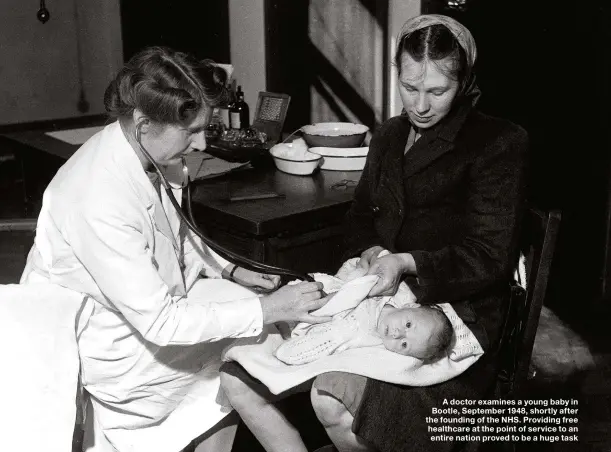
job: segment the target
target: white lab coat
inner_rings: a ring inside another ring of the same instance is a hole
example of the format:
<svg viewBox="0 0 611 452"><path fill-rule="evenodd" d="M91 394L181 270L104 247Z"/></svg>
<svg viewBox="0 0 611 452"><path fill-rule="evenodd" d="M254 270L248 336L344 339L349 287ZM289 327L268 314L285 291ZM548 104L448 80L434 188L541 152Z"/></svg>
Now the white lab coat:
<svg viewBox="0 0 611 452"><path fill-rule="evenodd" d="M221 419L229 411L221 409L215 400L219 389L218 369L221 349L227 341L213 342L220 339L259 335L262 328L262 314L259 300L253 293L228 281L218 279L228 262L201 244L181 222L162 189L160 198L116 121L93 137L78 150L58 172L45 192L34 243L21 282L49 281L87 295L77 330L82 384L90 396L95 426L95 445L88 451L178 451ZM179 406L186 401L197 401L199 412ZM154 433L169 424L174 426L172 432ZM182 420L171 416L182 411L187 413ZM206 276L194 285L200 273Z"/></svg>

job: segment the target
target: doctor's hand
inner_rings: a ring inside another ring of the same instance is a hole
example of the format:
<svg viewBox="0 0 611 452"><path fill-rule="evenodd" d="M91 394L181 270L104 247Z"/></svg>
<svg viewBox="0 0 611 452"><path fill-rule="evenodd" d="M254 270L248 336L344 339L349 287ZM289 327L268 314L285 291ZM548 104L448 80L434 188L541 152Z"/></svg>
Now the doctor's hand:
<svg viewBox="0 0 611 452"><path fill-rule="evenodd" d="M357 261L356 266L364 271L368 271L371 266L378 258L378 255L385 249L381 246L377 245L369 248L362 252L359 260Z"/></svg>
<svg viewBox="0 0 611 452"><path fill-rule="evenodd" d="M309 313L314 311L325 305L331 296L322 297L322 284L318 282L302 282L297 284L287 285L268 295L260 297L260 301L263 314L263 324L269 324L284 321L294 321L312 323L323 323L331 320L332 317L314 316Z"/></svg>
<svg viewBox="0 0 611 452"><path fill-rule="evenodd" d="M281 277L278 275L271 275L259 273L241 267L237 267L232 275L232 279L237 283L245 287L250 287L260 289L267 292L275 290L279 285L281 281Z"/></svg>
<svg viewBox="0 0 611 452"><path fill-rule="evenodd" d="M411 254L407 253L398 253L396 254L388 254L376 259L369 268L367 275L379 275L379 280L369 292L369 296L390 296L395 294L404 275L416 273L416 267L415 262Z"/></svg>

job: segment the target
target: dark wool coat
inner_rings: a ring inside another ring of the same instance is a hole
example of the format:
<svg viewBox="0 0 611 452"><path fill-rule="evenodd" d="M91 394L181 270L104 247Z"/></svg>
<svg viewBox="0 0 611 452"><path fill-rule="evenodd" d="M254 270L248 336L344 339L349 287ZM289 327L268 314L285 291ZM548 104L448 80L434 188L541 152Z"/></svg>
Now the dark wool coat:
<svg viewBox="0 0 611 452"><path fill-rule="evenodd" d="M358 256L360 252L374 245L380 245L393 252L409 252L414 256L418 276L406 279L421 304L450 302L459 315L475 334L486 353L475 365L458 377L448 382L428 387L404 387L370 379L353 425L354 432L370 441L382 452L450 451L459 445L446 442L432 442L425 421L433 407L441 408L443 399L488 398L496 372L495 346L498 340L509 291L509 284L518 256L518 228L525 205L527 134L522 128L505 120L486 116L465 103L431 130L426 131L404 157L404 151L411 125L406 116L395 117L385 122L372 138L368 159L347 217L347 257Z"/></svg>

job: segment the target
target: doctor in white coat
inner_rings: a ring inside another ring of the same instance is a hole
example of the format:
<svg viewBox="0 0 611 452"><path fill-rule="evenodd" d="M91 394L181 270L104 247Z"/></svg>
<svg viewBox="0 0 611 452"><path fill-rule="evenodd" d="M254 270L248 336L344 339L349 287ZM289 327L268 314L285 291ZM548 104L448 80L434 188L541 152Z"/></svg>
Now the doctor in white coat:
<svg viewBox="0 0 611 452"><path fill-rule="evenodd" d="M81 366L81 380L89 400L85 451L177 452L221 421L229 411L218 401L220 353L228 338L259 335L264 324L285 321L319 322L329 320L313 317L308 313L324 305L320 283L305 282L281 288L261 297L243 286L276 289L280 279L236 267L207 248L182 223L164 191L159 189L159 178L135 141L136 127L140 128L142 144L160 166L171 166L189 151L206 148L204 132L214 106L224 97L225 72L209 62L196 62L186 55L161 48L149 48L132 58L109 86L104 97L109 117L118 119L85 143L60 169L45 192L35 239L21 283L48 281L87 295L76 327Z"/></svg>

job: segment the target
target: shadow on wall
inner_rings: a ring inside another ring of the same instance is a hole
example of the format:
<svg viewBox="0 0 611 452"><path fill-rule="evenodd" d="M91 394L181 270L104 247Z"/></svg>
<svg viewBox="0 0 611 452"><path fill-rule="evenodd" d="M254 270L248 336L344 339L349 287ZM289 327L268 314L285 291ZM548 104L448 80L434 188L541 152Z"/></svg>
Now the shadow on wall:
<svg viewBox="0 0 611 452"><path fill-rule="evenodd" d="M387 89L385 79L388 57L386 52L388 1L350 0L343 2L328 2L320 0L293 2L283 2L279 0L265 0L266 32L267 87L269 91L288 93L292 98L285 124L285 132L292 131L308 123L322 121L342 121L359 122L367 125L373 130L381 122L386 110Z"/></svg>

